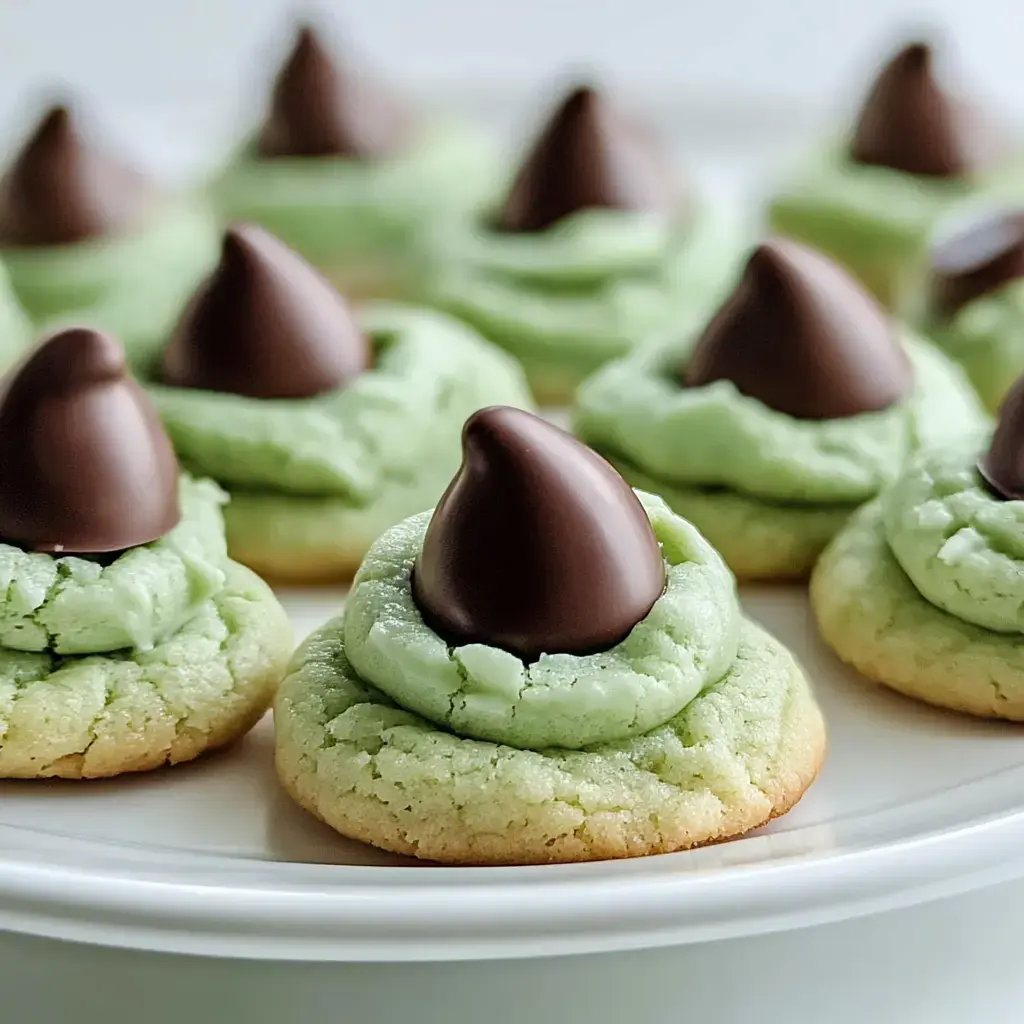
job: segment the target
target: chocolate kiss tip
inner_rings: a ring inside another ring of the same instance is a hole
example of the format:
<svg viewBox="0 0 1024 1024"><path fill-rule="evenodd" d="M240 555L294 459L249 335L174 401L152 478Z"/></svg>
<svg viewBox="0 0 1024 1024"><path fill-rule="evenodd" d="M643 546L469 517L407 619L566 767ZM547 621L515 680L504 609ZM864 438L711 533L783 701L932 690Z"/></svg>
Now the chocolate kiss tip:
<svg viewBox="0 0 1024 1024"><path fill-rule="evenodd" d="M664 589L665 575L661 551L644 509L629 486L604 459L566 433L532 414L506 407L492 407L473 414L463 428L463 464L435 509L413 571L413 595L426 623L451 645L478 643L501 648L529 662L546 653L586 654L608 649L623 640L647 614Z"/></svg>
<svg viewBox="0 0 1024 1024"><path fill-rule="evenodd" d="M912 368L897 338L893 323L866 291L834 262L816 251L787 240L771 240L758 246L748 260L739 284L708 324L680 375L685 386L703 386L718 380L730 380L739 391L774 410L799 419L836 419L884 409L900 400L913 386Z"/></svg>
<svg viewBox="0 0 1024 1024"><path fill-rule="evenodd" d="M85 327L72 327L50 336L37 350L33 358L24 368L49 376L51 385L69 387L122 379L127 373L124 350L110 335Z"/></svg>
<svg viewBox="0 0 1024 1024"><path fill-rule="evenodd" d="M365 369L369 362L369 345L343 298L315 269L273 235L252 224L237 224L228 229L223 236L221 260L212 274L199 288L181 318L164 353L163 378L167 384L266 399L308 398L341 387Z"/></svg>
<svg viewBox="0 0 1024 1024"><path fill-rule="evenodd" d="M1000 407L996 425L988 450L976 465L982 479L991 493L998 498L1005 500L1024 500L1024 377L1020 377L1006 394Z"/></svg>
<svg viewBox="0 0 1024 1024"><path fill-rule="evenodd" d="M614 107L595 87L583 83L565 95L549 118L524 159L497 219L497 226L504 231L525 233L542 231L571 214L592 208L670 212L678 200L670 161L648 129Z"/></svg>
<svg viewBox="0 0 1024 1024"><path fill-rule="evenodd" d="M293 45L274 82L269 110L259 135L258 150L265 157L346 157L358 159L387 158L404 148L412 132L414 119L408 109L379 82L338 62L316 27L311 22L300 22Z"/></svg>
<svg viewBox="0 0 1024 1024"><path fill-rule="evenodd" d="M71 328L49 337L5 380L0 398L0 538L28 550L84 554L118 551L153 541L167 534L179 522L178 468L171 445L148 398L127 373L122 349L110 336L84 328Z"/></svg>
<svg viewBox="0 0 1024 1024"><path fill-rule="evenodd" d="M68 106L56 105L46 112L0 181L0 243L15 246L45 246L69 244L119 233L138 225L153 197L154 189L144 176L90 145L80 134Z"/></svg>
<svg viewBox="0 0 1024 1024"><path fill-rule="evenodd" d="M926 43L916 41L904 47L886 63L876 78L861 108L850 144L849 155L854 162L884 167L915 175L935 177L959 177L968 173L985 160L983 127L977 116L961 99L948 95L935 77L933 70L933 49Z"/></svg>

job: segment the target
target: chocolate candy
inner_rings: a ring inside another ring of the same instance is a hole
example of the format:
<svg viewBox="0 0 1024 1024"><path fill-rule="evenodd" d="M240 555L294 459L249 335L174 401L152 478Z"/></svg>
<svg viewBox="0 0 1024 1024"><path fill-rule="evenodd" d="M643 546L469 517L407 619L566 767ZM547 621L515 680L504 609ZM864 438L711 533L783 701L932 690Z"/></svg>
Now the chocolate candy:
<svg viewBox="0 0 1024 1024"><path fill-rule="evenodd" d="M7 377L0 389L0 540L34 551L87 554L118 551L150 542L167 534L179 521L178 466L169 441L147 396L127 373L123 351L111 337L85 328L70 328L50 337Z"/></svg>
<svg viewBox="0 0 1024 1024"><path fill-rule="evenodd" d="M1024 277L1024 210L1002 210L979 219L936 243L931 253L930 306L938 317L949 317L973 300L996 290L1011 281Z"/></svg>
<svg viewBox="0 0 1024 1024"><path fill-rule="evenodd" d="M605 460L563 431L528 413L507 407L492 407L472 415L463 428L463 464L435 509L413 575L413 596L427 624L452 645L479 643L501 648L531 662L544 653L588 654L614 647L645 617L665 586L662 554L646 514L632 490Z"/></svg>
<svg viewBox="0 0 1024 1024"><path fill-rule="evenodd" d="M300 28L294 47L276 78L269 111L258 138L258 151L264 157L346 157L372 161L392 156L406 148L414 129L414 118L410 110L382 85L363 74L337 63L326 45L313 28L307 25Z"/></svg>
<svg viewBox="0 0 1024 1024"><path fill-rule="evenodd" d="M904 47L884 67L876 79L861 109L850 145L850 158L857 163L880 166L915 175L950 178L968 175L984 158L981 146L985 133L977 113L959 98L948 96L934 76L932 49L928 45L918 42Z"/></svg>
<svg viewBox="0 0 1024 1024"><path fill-rule="evenodd" d="M1007 500L1024 500L1024 377L1020 377L1002 401L995 430L988 450L978 463L977 468L989 491L996 497Z"/></svg>
<svg viewBox="0 0 1024 1024"><path fill-rule="evenodd" d="M912 370L893 323L871 296L840 267L820 253L791 241L776 239L760 244L750 256L738 286L710 321L680 373L685 386L703 386L718 380L730 380L742 394L757 399L773 410L801 419L836 419L884 409L903 398L913 387Z"/></svg>
<svg viewBox="0 0 1024 1024"><path fill-rule="evenodd" d="M355 322L345 301L314 268L272 235L253 225L237 225L225 233L220 264L200 287L177 324L163 357L163 380L171 385L231 393L256 398L306 398L342 387L366 368L370 358L368 341Z"/></svg>
<svg viewBox="0 0 1024 1024"><path fill-rule="evenodd" d="M498 229L514 232L537 232L580 210L595 208L670 212L678 201L670 161L648 129L617 109L600 93L591 87L578 87L561 102L538 137L521 166L497 222Z"/></svg>
<svg viewBox="0 0 1024 1024"><path fill-rule="evenodd" d="M74 243L124 232L138 225L156 192L144 176L94 148L82 138L67 108L58 105L49 110L0 181L0 244L8 246L47 246Z"/></svg>

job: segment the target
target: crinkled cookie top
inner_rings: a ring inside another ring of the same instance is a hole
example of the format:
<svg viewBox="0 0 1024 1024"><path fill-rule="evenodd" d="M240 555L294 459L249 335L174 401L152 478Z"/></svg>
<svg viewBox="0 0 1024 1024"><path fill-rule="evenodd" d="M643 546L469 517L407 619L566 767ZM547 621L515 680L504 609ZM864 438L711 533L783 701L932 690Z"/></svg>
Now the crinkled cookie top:
<svg viewBox="0 0 1024 1024"><path fill-rule="evenodd" d="M689 523L672 513L660 498L639 493L665 558L667 584L663 595L623 642L605 652L593 655L545 654L532 665L505 651L480 644L452 647L425 625L412 596L411 573L432 513L416 515L384 534L370 549L346 602L344 631L347 656L360 676L407 709L464 736L536 750L551 747L578 749L592 744L626 739L649 731L675 716L702 690L722 677L735 659L741 618L732 575L714 550Z"/></svg>
<svg viewBox="0 0 1024 1024"><path fill-rule="evenodd" d="M196 473L207 475L228 486L291 494L339 496L359 505L373 501L393 478L412 479L437 438L457 436L468 405L507 404L528 408L531 404L518 367L504 354L483 343L472 330L437 313L394 305L375 305L362 312L361 322L374 344L374 366L342 389L308 399L268 400L149 383L149 390L182 463Z"/></svg>
<svg viewBox="0 0 1024 1024"><path fill-rule="evenodd" d="M111 560L30 552L0 543L0 647L12 650L66 654L106 653L124 649L147 651L173 634L223 588L227 559L222 514L223 493L213 483L182 478L180 489L182 519L170 533L152 543L117 554Z"/></svg>
<svg viewBox="0 0 1024 1024"><path fill-rule="evenodd" d="M693 335L657 341L598 371L579 391L573 427L580 438L606 454L623 458L652 476L669 484L703 487L722 487L766 501L810 504L860 504L896 477L908 454L923 445L983 429L989 420L962 373L942 352L908 334L904 342L915 369L916 387L907 399L887 409L836 420L800 420L770 409L758 400L744 396L727 380L700 387L682 387L674 375L694 341Z"/></svg>
<svg viewBox="0 0 1024 1024"><path fill-rule="evenodd" d="M957 444L923 451L911 460L897 482L881 496L886 537L895 558L922 596L938 607L963 620L1002 633L1024 633L1024 501L999 500L983 484L974 466L984 449L985 439L977 437Z"/></svg>

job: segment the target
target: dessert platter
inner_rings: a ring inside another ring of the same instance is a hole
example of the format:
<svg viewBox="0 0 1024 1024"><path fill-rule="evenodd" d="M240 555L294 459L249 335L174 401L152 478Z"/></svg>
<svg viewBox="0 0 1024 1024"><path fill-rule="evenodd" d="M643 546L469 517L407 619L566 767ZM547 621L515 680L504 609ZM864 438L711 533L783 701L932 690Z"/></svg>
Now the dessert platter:
<svg viewBox="0 0 1024 1024"><path fill-rule="evenodd" d="M962 1019L965 978L979 976L979 954L933 938L968 927L1002 937L1024 898L1024 653L1024 220L1024 177L1004 146L986 146L924 43L905 46L882 67L845 139L834 131L793 174L736 145L734 129L668 125L668 143L591 82L559 96L516 162L469 120L423 112L341 60L321 33L302 26L270 90L264 121L231 146L202 185L159 187L100 148L71 107L49 109L10 159L0 189L0 748L0 982L8 1005L40 1020L125 1020L146 999L146 1020L314 1021L345 1001L350 1020L476 1021L485 998L491 1020L676 1019L681 1004L726 1021L750 1019L787 968L835 999L828 1020ZM984 987L990 1020L1019 991L1008 967ZM813 1000L793 997L786 1019L819 1020ZM864 1003L872 971L888 1006ZM696 168L688 181L669 156L675 146Z"/></svg>

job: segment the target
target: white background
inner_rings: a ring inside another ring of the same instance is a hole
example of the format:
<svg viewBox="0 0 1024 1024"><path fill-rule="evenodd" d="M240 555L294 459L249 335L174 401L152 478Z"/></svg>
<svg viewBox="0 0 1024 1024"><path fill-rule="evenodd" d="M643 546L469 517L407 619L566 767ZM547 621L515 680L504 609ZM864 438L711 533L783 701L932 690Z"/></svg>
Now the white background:
<svg viewBox="0 0 1024 1024"><path fill-rule="evenodd" d="M729 94L817 105L842 95L848 81L909 27L929 25L945 29L971 78L1009 107L1024 110L1024 11L1021 0L940 0L912 5L895 0L437 0L346 0L304 6L271 0L0 0L0 115L7 120L20 101L65 80L103 112L174 102L216 112L235 110L271 68L271 52L282 44L290 17L303 10L327 12L344 36L396 78L458 88L505 85L536 89L552 76L568 70L590 68L613 82L674 95Z"/></svg>

